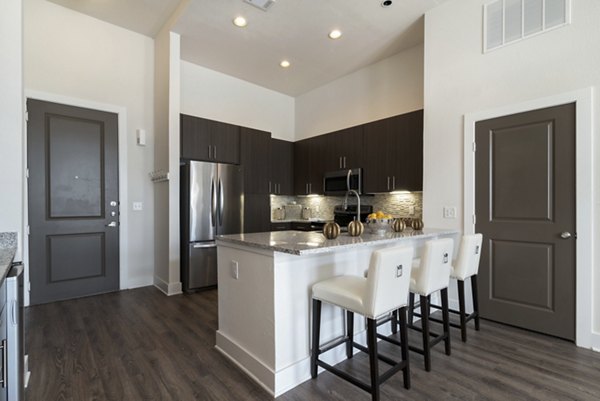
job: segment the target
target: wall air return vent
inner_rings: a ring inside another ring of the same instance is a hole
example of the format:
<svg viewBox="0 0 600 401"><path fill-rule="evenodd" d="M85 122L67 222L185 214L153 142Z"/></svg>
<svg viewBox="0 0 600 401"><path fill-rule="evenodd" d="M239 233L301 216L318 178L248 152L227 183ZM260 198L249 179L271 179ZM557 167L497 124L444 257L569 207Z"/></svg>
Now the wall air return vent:
<svg viewBox="0 0 600 401"><path fill-rule="evenodd" d="M571 0L496 0L484 5L484 52L492 50L556 28L564 26L570 23L571 11Z"/></svg>
<svg viewBox="0 0 600 401"><path fill-rule="evenodd" d="M275 2L275 0L245 0L243 1L254 6L264 11L267 11Z"/></svg>

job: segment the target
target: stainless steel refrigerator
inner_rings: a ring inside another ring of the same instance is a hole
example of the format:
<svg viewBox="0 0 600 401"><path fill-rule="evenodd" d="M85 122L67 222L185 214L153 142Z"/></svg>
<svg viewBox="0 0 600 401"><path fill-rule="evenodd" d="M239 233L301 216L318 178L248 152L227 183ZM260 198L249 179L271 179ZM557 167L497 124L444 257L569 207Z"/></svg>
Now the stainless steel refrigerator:
<svg viewBox="0 0 600 401"><path fill-rule="evenodd" d="M182 282L184 291L192 291L198 289L215 286L217 282L217 256L215 239L217 235L242 233L243 229L243 180L242 167L235 165L193 161L186 161L181 167L181 196Z"/></svg>

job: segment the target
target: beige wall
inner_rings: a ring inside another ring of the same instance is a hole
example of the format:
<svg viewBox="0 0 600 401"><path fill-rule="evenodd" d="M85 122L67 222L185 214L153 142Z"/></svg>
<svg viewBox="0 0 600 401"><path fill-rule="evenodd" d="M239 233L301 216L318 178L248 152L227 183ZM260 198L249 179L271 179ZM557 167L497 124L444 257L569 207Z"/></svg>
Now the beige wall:
<svg viewBox="0 0 600 401"><path fill-rule="evenodd" d="M22 4L20 0L3 0L0 4L0 172L0 188L2 195L0 199L0 232L17 232L19 239L19 250L16 258L20 260L23 247L23 165L24 161L23 120L23 74L22 51Z"/></svg>
<svg viewBox="0 0 600 401"><path fill-rule="evenodd" d="M600 85L600 30L597 25L600 18L600 3L596 0L576 0L572 2L573 24L482 55L482 7L486 0L453 0L439 6L426 14L425 31L425 112L424 218L429 226L462 228L463 214L463 118L465 114L477 112ZM600 262L597 254L594 263L595 280L594 284L593 321L596 332L600 332ZM459 218L452 220L442 219L442 206L457 206ZM600 211L600 174L595 174L594 201L595 209ZM600 216L597 212L593 217L595 232L595 249L600 249ZM588 167L596 172L600 153L600 141L595 140L594 165ZM600 104L594 104L594 115L600 115ZM600 137L600 129L596 124L594 138Z"/></svg>
<svg viewBox="0 0 600 401"><path fill-rule="evenodd" d="M43 0L24 0L24 57L26 90L43 92L89 102L94 102L125 108L127 117L126 134L127 161L126 165L127 191L126 196L130 203L121 205L121 210L127 209L129 223L126 232L120 232L127 237L128 246L120 251L126 253L129 273L124 287L131 287L152 284L154 257L152 247L154 240L154 207L153 186L147 174L154 169L154 136L153 103L154 46L152 39ZM136 145L136 128L145 128L147 135L147 146L141 147ZM133 213L131 205L135 201L143 202L143 211Z"/></svg>
<svg viewBox="0 0 600 401"><path fill-rule="evenodd" d="M239 79L182 60L181 65L181 109L182 113L267 131L271 132L273 137L286 140L294 140L294 98Z"/></svg>
<svg viewBox="0 0 600 401"><path fill-rule="evenodd" d="M423 45L419 45L331 82L297 97L295 116L295 138L298 140L319 135L341 129L420 109L423 107Z"/></svg>

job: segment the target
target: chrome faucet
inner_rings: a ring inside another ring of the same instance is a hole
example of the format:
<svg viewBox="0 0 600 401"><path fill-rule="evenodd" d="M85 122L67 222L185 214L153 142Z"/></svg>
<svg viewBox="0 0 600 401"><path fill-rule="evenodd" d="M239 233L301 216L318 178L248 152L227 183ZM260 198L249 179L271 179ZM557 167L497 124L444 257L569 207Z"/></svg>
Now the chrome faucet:
<svg viewBox="0 0 600 401"><path fill-rule="evenodd" d="M350 189L346 191L346 193L343 205L344 210L347 210L348 204L348 197L350 194L354 194L356 196L357 200L357 213L356 220L360 222L361 205L360 200L360 196L356 190Z"/></svg>

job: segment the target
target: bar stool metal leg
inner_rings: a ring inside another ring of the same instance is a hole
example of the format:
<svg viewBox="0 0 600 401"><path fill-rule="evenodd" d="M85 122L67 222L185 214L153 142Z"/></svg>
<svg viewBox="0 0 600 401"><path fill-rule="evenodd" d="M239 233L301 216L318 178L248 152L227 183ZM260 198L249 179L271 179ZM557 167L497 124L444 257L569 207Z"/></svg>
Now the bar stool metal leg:
<svg viewBox="0 0 600 401"><path fill-rule="evenodd" d="M398 311L396 310L392 312L390 323L391 325L391 331L394 335L395 334L397 333L398 321Z"/></svg>
<svg viewBox="0 0 600 401"><path fill-rule="evenodd" d="M352 358L353 356L354 324L354 313L350 311L346 311L346 315L347 319L346 318L347 328L347 334L348 340L346 344L346 354L348 359Z"/></svg>
<svg viewBox="0 0 600 401"><path fill-rule="evenodd" d="M477 275L473 275L472 277L471 275L472 296L475 316L474 318L475 322L475 328L478 332L480 329L479 308L478 303L478 294Z"/></svg>
<svg viewBox="0 0 600 401"><path fill-rule="evenodd" d="M401 352L402 360L406 362L406 366L403 371L403 375L404 387L409 390L411 385L410 380L409 350L408 343L408 336L407 319L406 306L398 310L400 325L400 336L402 345L401 348Z"/></svg>
<svg viewBox="0 0 600 401"><path fill-rule="evenodd" d="M371 390L372 401L380 401L379 381L378 364L377 339L377 324L376 320L371 319L367 319L367 341L369 354L370 366Z"/></svg>
<svg viewBox="0 0 600 401"><path fill-rule="evenodd" d="M449 309L448 292L448 288L441 289L442 305L443 323L444 333L445 351L446 355L451 355L450 330Z"/></svg>
<svg viewBox="0 0 600 401"><path fill-rule="evenodd" d="M317 361L319 353L320 335L321 308L322 302L319 300L313 299L313 305L312 328L312 340L311 363L311 376L313 379L317 377L318 368L317 365Z"/></svg>
<svg viewBox="0 0 600 401"><path fill-rule="evenodd" d="M408 317L409 325L411 325L412 326L414 322L414 318L413 314L415 305L414 306L414 301L415 297L414 293L410 293L409 296L409 304Z"/></svg>
<svg viewBox="0 0 600 401"><path fill-rule="evenodd" d="M465 302L465 298L464 281L460 280L457 280L459 303L460 328L461 332L461 340L465 343L467 340L466 314Z"/></svg>
<svg viewBox="0 0 600 401"><path fill-rule="evenodd" d="M421 321L422 327L423 351L424 360L425 364L425 370L430 372L431 368L430 342L429 321L429 316L428 312L429 308L427 296L420 296Z"/></svg>

